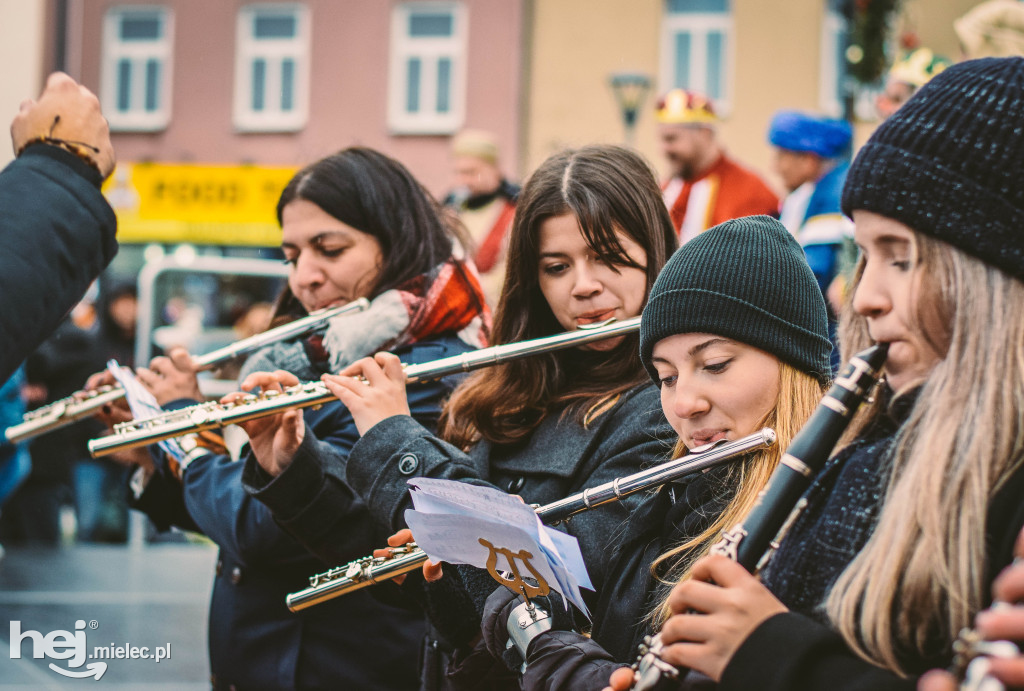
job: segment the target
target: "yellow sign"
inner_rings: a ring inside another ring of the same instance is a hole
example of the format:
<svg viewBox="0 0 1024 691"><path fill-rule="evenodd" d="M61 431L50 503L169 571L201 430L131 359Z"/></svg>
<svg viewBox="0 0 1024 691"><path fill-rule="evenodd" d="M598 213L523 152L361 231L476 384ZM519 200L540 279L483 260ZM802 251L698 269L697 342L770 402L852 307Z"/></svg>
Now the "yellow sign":
<svg viewBox="0 0 1024 691"><path fill-rule="evenodd" d="M278 246L282 235L275 216L276 205L281 192L298 169L293 167L283 167L142 163L119 163L114 173L104 184L103 191L118 217L118 241L263 246Z"/></svg>

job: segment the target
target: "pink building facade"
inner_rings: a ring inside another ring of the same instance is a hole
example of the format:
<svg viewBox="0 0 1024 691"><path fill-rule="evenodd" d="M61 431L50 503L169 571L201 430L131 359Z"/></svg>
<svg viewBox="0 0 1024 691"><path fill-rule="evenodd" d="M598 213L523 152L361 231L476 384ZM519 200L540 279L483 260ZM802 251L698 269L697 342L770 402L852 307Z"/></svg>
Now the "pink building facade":
<svg viewBox="0 0 1024 691"><path fill-rule="evenodd" d="M506 172L514 178L519 139L523 14L521 0L308 0L290 3L178 0L138 0L129 4L108 0L68 3L65 57L67 68L100 96L111 125L118 161L297 167L349 145L372 146L402 161L437 196L450 184L449 138L466 126L494 132L504 153Z"/></svg>

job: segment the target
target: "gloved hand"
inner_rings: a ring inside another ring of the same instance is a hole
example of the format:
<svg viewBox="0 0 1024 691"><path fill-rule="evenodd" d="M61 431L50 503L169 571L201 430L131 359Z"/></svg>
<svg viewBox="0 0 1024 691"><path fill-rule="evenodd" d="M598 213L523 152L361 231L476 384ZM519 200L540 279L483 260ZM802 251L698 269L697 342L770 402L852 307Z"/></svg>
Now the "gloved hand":
<svg viewBox="0 0 1024 691"><path fill-rule="evenodd" d="M519 671L525 661L515 646L508 646L509 636L507 627L509 618L513 610L524 602L523 597L512 593L507 587L499 586L488 598L484 606L481 628L483 637L488 650L494 656L501 659L512 671ZM551 630L577 631L574 608L567 609L567 604L556 591L551 591L547 596L531 598L531 602L550 616Z"/></svg>
<svg viewBox="0 0 1024 691"><path fill-rule="evenodd" d="M519 670L524 661L514 646L506 648L508 641L507 621L513 609L524 601L521 597L512 593L509 589L500 585L486 600L481 627L484 641L489 652L497 658L502 660L508 668L515 671Z"/></svg>

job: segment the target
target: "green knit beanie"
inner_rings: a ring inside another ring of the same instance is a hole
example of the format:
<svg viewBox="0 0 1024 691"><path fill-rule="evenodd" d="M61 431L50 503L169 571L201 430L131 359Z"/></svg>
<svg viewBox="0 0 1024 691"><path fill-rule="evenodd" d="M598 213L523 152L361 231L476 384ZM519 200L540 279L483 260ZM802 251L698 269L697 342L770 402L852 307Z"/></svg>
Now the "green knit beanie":
<svg viewBox="0 0 1024 691"><path fill-rule="evenodd" d="M643 313L640 334L640 356L654 382L660 381L651 360L655 344L667 336L688 333L711 333L756 347L813 376L823 383L831 379L830 354L832 347L828 337L826 307L820 290L799 244L779 221L768 216L752 216L728 221L707 230L678 249L666 264L656 280Z"/></svg>

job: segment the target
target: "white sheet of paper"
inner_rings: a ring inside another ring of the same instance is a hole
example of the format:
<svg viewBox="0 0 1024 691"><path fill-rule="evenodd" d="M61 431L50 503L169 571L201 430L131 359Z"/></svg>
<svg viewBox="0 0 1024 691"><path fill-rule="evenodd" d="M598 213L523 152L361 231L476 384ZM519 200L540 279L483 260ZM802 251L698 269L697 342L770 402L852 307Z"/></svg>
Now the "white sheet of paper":
<svg viewBox="0 0 1024 691"><path fill-rule="evenodd" d="M131 369L120 365L116 360L112 359L107 362L107 369L125 391L125 396L134 419L141 419L153 417L164 412L153 394L138 381L137 377ZM180 461L186 455L176 440L169 439L159 442L159 447Z"/></svg>
<svg viewBox="0 0 1024 691"><path fill-rule="evenodd" d="M486 569L491 550L480 542L480 538L484 537L497 547L508 549L517 557L524 551L530 556L530 562L540 575L553 587L557 584L557 577L541 550L537 549L536 541L523 530L503 523L480 520L467 521L465 516L430 514L410 510L405 516L417 542L433 561L443 561L454 564L463 563ZM513 567L502 554L498 553L495 568L501 571L512 571ZM533 576L518 558L514 569L524 576Z"/></svg>
<svg viewBox="0 0 1024 691"><path fill-rule="evenodd" d="M579 590L580 584L593 590L575 537L542 525L535 511L515 497L492 488L445 480L416 478L409 481L414 509L406 512L405 518L418 543L432 560L466 564L486 569L490 550L480 542L480 537L488 540L497 548L507 549L516 554L525 550L530 556L530 563L551 587L589 616L588 611ZM513 571L505 557L499 554L496 570ZM532 576L520 560L515 568L522 576Z"/></svg>
<svg viewBox="0 0 1024 691"><path fill-rule="evenodd" d="M408 481L416 510L430 511L435 502L443 503L453 511L467 511L466 515L485 515L501 521L512 523L529 522L536 515L533 509L516 496L507 494L491 487L475 485L468 483L428 478L416 478Z"/></svg>
<svg viewBox="0 0 1024 691"><path fill-rule="evenodd" d="M593 591L595 589L590 579L579 547L577 538L561 531L545 527L547 534L554 542L570 573L574 574L578 582L579 586Z"/></svg>

